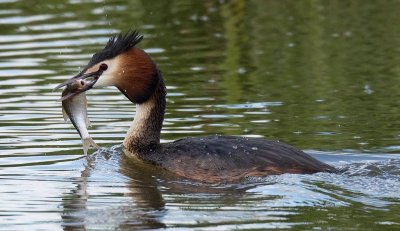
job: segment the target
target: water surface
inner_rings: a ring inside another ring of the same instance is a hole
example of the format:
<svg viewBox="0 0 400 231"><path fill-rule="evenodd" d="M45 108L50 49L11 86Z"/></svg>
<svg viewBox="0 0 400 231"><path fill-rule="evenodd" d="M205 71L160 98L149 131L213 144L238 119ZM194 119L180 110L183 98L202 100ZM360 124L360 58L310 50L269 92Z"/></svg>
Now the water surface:
<svg viewBox="0 0 400 231"><path fill-rule="evenodd" d="M60 0L48 2L40 1L7 0L0 2L0 144L0 223L5 230L17 230L152 229L171 228L175 230L282 229L396 230L400 228L400 106L400 28L399 1L195 1L102 1ZM78 133L70 124L63 121L60 103L56 101L62 93L51 90L61 82L75 74L84 67L94 52L103 47L110 34L137 28L145 37L139 46L151 55L166 78L168 107L162 135L162 143L188 136L219 134L263 137L287 142L338 168L340 174L284 175L248 179L236 184L210 185L189 181L126 159L121 153L121 144L135 112L135 107L114 88L97 89L88 92L89 114L92 124L89 132L102 149L89 157L84 157Z"/></svg>

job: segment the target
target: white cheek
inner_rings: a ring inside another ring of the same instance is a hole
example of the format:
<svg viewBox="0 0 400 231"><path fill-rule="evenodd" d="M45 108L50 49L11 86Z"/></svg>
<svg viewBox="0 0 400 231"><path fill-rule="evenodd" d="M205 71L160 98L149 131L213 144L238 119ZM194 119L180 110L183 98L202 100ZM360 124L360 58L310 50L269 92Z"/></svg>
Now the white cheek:
<svg viewBox="0 0 400 231"><path fill-rule="evenodd" d="M107 72L104 72L93 86L95 88L110 86L112 86L114 85L113 76L111 73L106 71Z"/></svg>
<svg viewBox="0 0 400 231"><path fill-rule="evenodd" d="M95 88L111 86L114 86L116 81L118 71L117 70L117 60L113 59L114 60L109 60L102 62L108 65L108 69L102 73L102 74L97 81L93 86Z"/></svg>

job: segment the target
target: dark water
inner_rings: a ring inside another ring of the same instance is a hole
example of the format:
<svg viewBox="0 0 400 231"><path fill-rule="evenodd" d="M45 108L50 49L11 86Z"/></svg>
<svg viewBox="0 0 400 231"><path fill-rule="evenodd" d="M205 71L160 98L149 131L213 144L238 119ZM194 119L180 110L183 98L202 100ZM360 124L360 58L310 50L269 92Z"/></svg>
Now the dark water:
<svg viewBox="0 0 400 231"><path fill-rule="evenodd" d="M134 1L62 0L46 1L2 0L0 4L0 221L2 230L64 230L105 229L119 230L172 228L176 230L288 229L379 230L400 230L400 68L400 1ZM92 122L90 133L102 149L88 158L84 156L78 134L70 123L64 123L59 101L60 92L51 90L59 83L75 74L83 67L94 52L102 47L110 34L136 27L145 35L140 47L150 53L166 77L168 92L168 109L162 133L162 143L183 137L211 134L257 136L285 141L340 169L340 174L286 175L249 179L237 184L223 185L207 185L178 178L174 176L125 159L121 154L121 144L135 112L135 107L113 88L97 89L88 93L89 115Z"/></svg>

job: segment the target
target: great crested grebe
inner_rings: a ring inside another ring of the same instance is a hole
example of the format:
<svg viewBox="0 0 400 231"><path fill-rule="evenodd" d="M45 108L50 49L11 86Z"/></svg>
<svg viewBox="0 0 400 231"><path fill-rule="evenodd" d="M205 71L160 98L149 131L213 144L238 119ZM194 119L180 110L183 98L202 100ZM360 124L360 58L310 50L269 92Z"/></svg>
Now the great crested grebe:
<svg viewBox="0 0 400 231"><path fill-rule="evenodd" d="M250 138L231 136L210 136L183 138L170 143L160 144L160 136L166 105L166 89L163 77L160 71L147 53L135 46L143 37L134 31L111 37L104 48L93 55L87 66L76 76L59 85L58 88L76 81L82 81L84 87L79 91L62 98L66 99L92 88L111 86L117 87L132 103L136 104L136 112L133 123L128 131L123 143L124 147L131 154L142 160L173 172L184 177L205 182L226 182L235 181L247 176L262 176L286 173L292 173L309 174L319 172L335 172L334 168L313 158L302 151L285 143L274 141L270 141L260 138Z"/></svg>

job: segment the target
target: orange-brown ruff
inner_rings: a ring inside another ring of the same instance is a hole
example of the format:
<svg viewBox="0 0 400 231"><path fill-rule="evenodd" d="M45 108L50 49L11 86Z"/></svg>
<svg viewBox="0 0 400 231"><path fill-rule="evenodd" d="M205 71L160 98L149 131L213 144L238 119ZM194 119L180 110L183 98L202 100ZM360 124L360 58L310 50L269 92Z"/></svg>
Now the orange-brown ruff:
<svg viewBox="0 0 400 231"><path fill-rule="evenodd" d="M229 136L216 136L194 137L180 139L170 143L160 144L160 136L166 105L166 91L163 76L147 53L135 47L142 37L136 32L130 33L117 35L110 39L105 48L94 55L86 68L74 79L84 79L88 76L94 76L94 80L88 84L87 89L94 87L115 86L132 102L137 106L136 115L124 141L124 146L128 153L144 161L168 170L184 177L205 182L227 182L236 181L249 176L264 176L273 174L292 173L309 174L319 172L335 172L334 168L315 159L296 148L284 143L257 138L248 138Z"/></svg>

